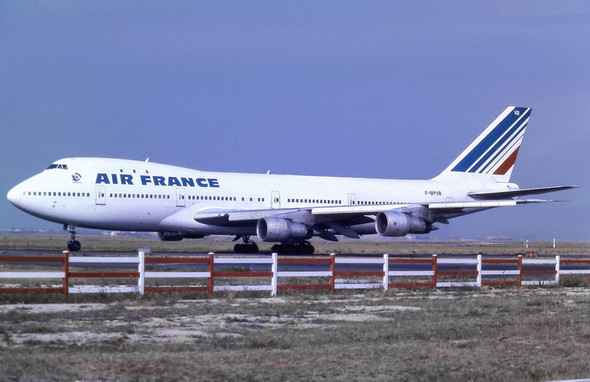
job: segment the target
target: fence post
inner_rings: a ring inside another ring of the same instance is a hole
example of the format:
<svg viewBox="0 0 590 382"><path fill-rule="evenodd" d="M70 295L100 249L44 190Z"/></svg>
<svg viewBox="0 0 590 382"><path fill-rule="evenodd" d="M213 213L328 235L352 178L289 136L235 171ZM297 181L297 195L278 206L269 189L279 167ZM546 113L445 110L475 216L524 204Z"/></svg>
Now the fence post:
<svg viewBox="0 0 590 382"><path fill-rule="evenodd" d="M62 268L64 275L62 282L63 294L67 300L69 293L69 251L64 251L62 252L63 258Z"/></svg>
<svg viewBox="0 0 590 382"><path fill-rule="evenodd" d="M384 291L387 291L389 286L389 255L384 253L383 258L383 262L384 260L383 267L383 273L384 273L382 282Z"/></svg>
<svg viewBox="0 0 590 382"><path fill-rule="evenodd" d="M143 296L145 291L145 254L150 252L150 249L147 249L141 248L139 249L138 250L138 270L139 274L138 283L138 292L140 296Z"/></svg>
<svg viewBox="0 0 590 382"><path fill-rule="evenodd" d="M482 286L482 255L480 254L481 255L477 255L477 286L481 288Z"/></svg>
<svg viewBox="0 0 590 382"><path fill-rule="evenodd" d="M518 278L518 286L519 288L522 287L523 271L523 267L522 262L523 258L522 255L519 255L518 258L518 273L519 271Z"/></svg>
<svg viewBox="0 0 590 382"><path fill-rule="evenodd" d="M556 263L555 268L556 272L555 279L556 284L559 285L560 279L560 256L558 255L556 255Z"/></svg>
<svg viewBox="0 0 590 382"><path fill-rule="evenodd" d="M274 252L272 254L272 266L271 273L272 271L271 288L272 288L271 295L273 297L277 296L278 284L278 253Z"/></svg>
<svg viewBox="0 0 590 382"><path fill-rule="evenodd" d="M210 275L208 281L208 290L209 296L213 296L214 290L214 254L213 252L209 252L208 257L209 262L208 265L209 273Z"/></svg>
<svg viewBox="0 0 590 382"><path fill-rule="evenodd" d="M330 266L330 270L331 274L330 279L330 289L331 293L334 293L335 291L335 253L331 253L330 256L331 261Z"/></svg>
<svg viewBox="0 0 590 382"><path fill-rule="evenodd" d="M435 289L436 289L437 285L437 275L438 271L437 254L433 254L432 265L433 274L432 279L432 288Z"/></svg>

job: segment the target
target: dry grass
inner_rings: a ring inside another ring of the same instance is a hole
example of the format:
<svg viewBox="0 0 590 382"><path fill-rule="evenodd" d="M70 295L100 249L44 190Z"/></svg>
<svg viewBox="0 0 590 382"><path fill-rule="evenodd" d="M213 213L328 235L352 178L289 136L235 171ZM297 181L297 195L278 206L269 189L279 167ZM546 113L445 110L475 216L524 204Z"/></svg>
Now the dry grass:
<svg viewBox="0 0 590 382"><path fill-rule="evenodd" d="M269 293L221 294L210 300L205 294L171 294L149 295L141 299L132 295L72 295L67 303L61 295L0 295L0 381L49 381L53 380L120 381L200 380L205 381L329 380L398 381L465 380L530 381L590 377L590 314L590 289L581 287L577 279L567 279L559 288L528 288L401 291L369 291L363 294L341 291L331 295L321 292L288 292L277 298L265 298ZM498 244L406 242L391 244L357 242L345 247L317 245L320 252L395 253L457 253L512 254L525 252L521 243ZM123 250L134 251L139 247L152 247L155 252L201 250L205 252L232 246L227 243L201 243L207 248L195 249L195 241L184 243L162 243L149 238L97 238L83 241L85 248L103 251ZM63 237L10 237L0 237L0 248L63 250ZM554 251L547 242L529 248L540 253L588 253L588 243L563 243Z"/></svg>
<svg viewBox="0 0 590 382"><path fill-rule="evenodd" d="M94 303L32 305L0 305L0 374L4 380L205 380L209 381L246 380L501 380L522 381L588 377L590 373L590 317L586 314L590 304L590 290L576 288L488 289L474 291L372 292L361 295L340 293L331 296L301 295L270 299L239 298L232 294L220 299L177 300L172 296Z"/></svg>
<svg viewBox="0 0 590 382"><path fill-rule="evenodd" d="M507 255L524 254L529 251L541 254L577 254L590 252L590 242L558 242L557 248L553 248L550 241L530 242L528 250L521 241L493 240L484 241L476 240L408 240L404 238L388 238L380 240L365 239L359 240L352 240L346 239L340 242L334 243L321 240L312 241L318 254L340 253L369 254L381 254L385 253L406 255L419 254L472 254ZM197 240L185 240L178 242L160 242L154 234L110 236L91 234L83 234L79 238L83 246L83 251L93 251L132 252L140 248L151 248L154 253L183 252L232 252L235 242L231 242L231 237L219 237ZM53 250L58 254L65 250L68 234L22 234L0 235L0 256L3 249L10 250L18 249L41 250ZM260 250L269 252L273 243L259 243Z"/></svg>

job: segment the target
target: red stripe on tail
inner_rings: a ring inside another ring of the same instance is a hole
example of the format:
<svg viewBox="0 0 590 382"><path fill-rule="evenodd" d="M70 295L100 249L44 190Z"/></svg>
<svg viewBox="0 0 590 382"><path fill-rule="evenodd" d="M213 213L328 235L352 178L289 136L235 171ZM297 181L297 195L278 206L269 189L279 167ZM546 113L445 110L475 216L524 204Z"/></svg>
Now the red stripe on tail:
<svg viewBox="0 0 590 382"><path fill-rule="evenodd" d="M519 148L517 148L505 161L501 166L497 168L497 169L494 173L494 175L504 175L512 168L516 161L519 150Z"/></svg>

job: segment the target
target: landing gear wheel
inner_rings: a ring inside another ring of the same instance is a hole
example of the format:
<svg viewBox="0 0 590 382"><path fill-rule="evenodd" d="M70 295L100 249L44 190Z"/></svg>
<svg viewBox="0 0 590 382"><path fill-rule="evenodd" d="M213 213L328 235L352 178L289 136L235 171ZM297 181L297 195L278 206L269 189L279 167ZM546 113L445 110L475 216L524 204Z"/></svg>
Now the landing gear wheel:
<svg viewBox="0 0 590 382"><path fill-rule="evenodd" d="M81 244L80 242L76 240L76 230L75 232L76 227L71 225L66 225L64 224L63 228L68 231L70 235L70 239L67 243L68 250L74 252L79 251L81 248Z"/></svg>
<svg viewBox="0 0 590 382"><path fill-rule="evenodd" d="M236 244L234 247L234 252L237 253L246 253L253 254L258 253L259 249L256 243L252 243L248 244Z"/></svg>
<svg viewBox="0 0 590 382"><path fill-rule="evenodd" d="M311 255L314 253L315 249L312 245L306 242L301 242L303 243L298 243L295 247L297 253L304 255Z"/></svg>
<svg viewBox="0 0 590 382"><path fill-rule="evenodd" d="M81 244L79 241L75 240L69 240L67 244L68 250L74 252L79 251L81 248Z"/></svg>
<svg viewBox="0 0 590 382"><path fill-rule="evenodd" d="M302 254L308 255L312 255L315 251L315 249L313 245L309 244L305 244L300 246L300 250Z"/></svg>
<svg viewBox="0 0 590 382"><path fill-rule="evenodd" d="M296 244L276 244L272 246L271 251L280 254L291 254L308 255L312 255L316 249L312 245L307 242L301 242Z"/></svg>
<svg viewBox="0 0 590 382"><path fill-rule="evenodd" d="M244 235L243 237L242 235L243 244L236 244L234 247L234 252L237 253L246 253L253 254L258 253L259 249L256 243L251 240L249 235ZM238 240L240 236L235 236L237 237L233 240Z"/></svg>

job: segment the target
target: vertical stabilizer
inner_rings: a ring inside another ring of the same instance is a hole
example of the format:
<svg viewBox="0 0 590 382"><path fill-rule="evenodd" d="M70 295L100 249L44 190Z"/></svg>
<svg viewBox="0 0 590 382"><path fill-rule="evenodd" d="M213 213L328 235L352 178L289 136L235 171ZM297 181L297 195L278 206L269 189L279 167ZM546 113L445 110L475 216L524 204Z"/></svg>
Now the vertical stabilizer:
<svg viewBox="0 0 590 382"><path fill-rule="evenodd" d="M437 178L458 175L482 174L490 177L497 182L509 182L531 113L531 108L511 106L507 108L454 160Z"/></svg>

